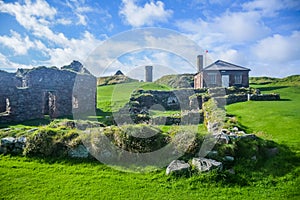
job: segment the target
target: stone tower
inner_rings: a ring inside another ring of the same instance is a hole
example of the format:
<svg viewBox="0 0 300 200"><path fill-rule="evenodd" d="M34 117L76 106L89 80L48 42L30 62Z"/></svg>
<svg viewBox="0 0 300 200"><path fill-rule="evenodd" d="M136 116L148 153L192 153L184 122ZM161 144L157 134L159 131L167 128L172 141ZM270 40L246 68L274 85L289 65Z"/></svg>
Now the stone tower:
<svg viewBox="0 0 300 200"><path fill-rule="evenodd" d="M153 72L153 66L145 66L145 82L152 82L153 80L153 74L152 76Z"/></svg>

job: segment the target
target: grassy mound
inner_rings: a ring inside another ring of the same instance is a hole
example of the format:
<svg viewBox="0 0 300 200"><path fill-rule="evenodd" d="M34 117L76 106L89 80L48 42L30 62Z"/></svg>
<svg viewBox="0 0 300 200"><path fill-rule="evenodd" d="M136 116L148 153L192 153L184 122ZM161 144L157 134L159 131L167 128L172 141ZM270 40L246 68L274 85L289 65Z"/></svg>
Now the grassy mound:
<svg viewBox="0 0 300 200"><path fill-rule="evenodd" d="M117 84L126 83L139 82L138 80L134 79L131 78L124 75L112 75L114 76L101 77L97 78L97 85L100 86L109 85L113 85Z"/></svg>
<svg viewBox="0 0 300 200"><path fill-rule="evenodd" d="M194 75L192 74L177 74L175 75L168 75L164 76L159 79L155 81L155 83L160 84L166 85L172 88L178 89L181 88L193 88L194 86Z"/></svg>
<svg viewBox="0 0 300 200"><path fill-rule="evenodd" d="M300 75L293 75L284 78L280 78L262 77L250 77L250 84L257 85L273 84L276 85L294 86L300 86Z"/></svg>

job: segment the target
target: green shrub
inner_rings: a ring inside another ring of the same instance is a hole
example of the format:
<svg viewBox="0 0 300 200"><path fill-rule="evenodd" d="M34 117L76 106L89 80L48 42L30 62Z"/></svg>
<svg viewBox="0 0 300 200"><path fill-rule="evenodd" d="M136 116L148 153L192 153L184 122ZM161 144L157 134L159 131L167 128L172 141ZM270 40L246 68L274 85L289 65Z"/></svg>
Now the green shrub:
<svg viewBox="0 0 300 200"><path fill-rule="evenodd" d="M25 148L23 154L27 156L39 156L43 157L56 156L60 157L61 156L65 156L69 147L73 147L79 144L80 142L79 137L79 133L75 130L68 131L64 131L58 128L42 127L41 127L31 135L27 137L27 140Z"/></svg>

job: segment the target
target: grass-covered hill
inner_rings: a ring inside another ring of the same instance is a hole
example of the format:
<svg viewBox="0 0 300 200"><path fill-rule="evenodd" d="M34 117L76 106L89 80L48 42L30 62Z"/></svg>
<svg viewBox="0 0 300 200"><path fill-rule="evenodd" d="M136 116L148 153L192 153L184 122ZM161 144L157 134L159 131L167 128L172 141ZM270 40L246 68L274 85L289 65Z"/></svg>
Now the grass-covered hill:
<svg viewBox="0 0 300 200"><path fill-rule="evenodd" d="M122 75L117 75L102 77L98 77L97 80L97 84L98 86L109 85L113 85L118 84L125 83L140 82L136 79L133 79L127 76L120 74Z"/></svg>
<svg viewBox="0 0 300 200"><path fill-rule="evenodd" d="M256 85L273 84L281 85L292 86L300 86L300 75L293 75L284 78L280 78L264 77L250 77L250 84Z"/></svg>
<svg viewBox="0 0 300 200"><path fill-rule="evenodd" d="M170 87L171 88L176 88L174 89L183 88L192 88L194 85L194 74L175 74L173 75L167 75L162 77L155 81L155 83L160 84L166 85Z"/></svg>

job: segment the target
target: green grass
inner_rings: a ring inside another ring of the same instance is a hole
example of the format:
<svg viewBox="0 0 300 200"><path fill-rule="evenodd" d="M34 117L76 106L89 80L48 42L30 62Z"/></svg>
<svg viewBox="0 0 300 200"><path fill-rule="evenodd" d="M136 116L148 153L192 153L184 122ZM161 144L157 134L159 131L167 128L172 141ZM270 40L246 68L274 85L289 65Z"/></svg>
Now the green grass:
<svg viewBox="0 0 300 200"><path fill-rule="evenodd" d="M282 101L252 101L234 104L227 106L226 109L229 114L232 114L237 116L240 123L245 126L248 132L257 132L264 131L264 136L275 141L279 143L286 144L294 149L299 149L300 143L300 87L290 87L271 85L259 86L259 89L264 93L270 93L272 92L280 94Z"/></svg>
<svg viewBox="0 0 300 200"><path fill-rule="evenodd" d="M138 82L135 82L131 83L119 84L115 85L99 86L97 89L97 108L98 108L104 112L115 112L119 110L121 108L127 103L128 103L131 96L132 92L137 89L152 90L170 90L170 88L166 86L153 83Z"/></svg>
<svg viewBox="0 0 300 200"><path fill-rule="evenodd" d="M134 173L128 173L114 170L97 162L65 161L56 161L4 156L0 156L0 178L1 182L0 193L0 199L297 199L299 192L296 187L296 174L291 174L283 178L268 177L271 181L263 179L248 186L231 185L221 184L217 179L222 180L222 177L218 177L215 173L204 175L204 174L188 178L183 177L179 178L165 176L163 171L158 171L144 174Z"/></svg>
<svg viewBox="0 0 300 200"><path fill-rule="evenodd" d="M228 113L237 117L239 122L249 132L263 132L260 136L268 139L272 139L280 144L280 154L264 163L252 168L247 165L239 165L235 167L236 174L232 175L225 173L213 173L195 175L191 177L166 177L164 169L147 173L132 173L117 171L96 161L47 159L4 156L0 154L0 199L277 199L300 199L300 193L299 187L300 181L300 87L290 86L281 83L274 84L252 85L260 88L263 93L277 92L281 95L282 101L258 102L253 101L234 104L225 107ZM102 109L102 112L108 114L113 110L125 105L132 91L137 88L157 89L168 90L168 88L147 83L129 83L122 86L106 86L98 87L98 108ZM112 109L109 105L112 95L117 107ZM163 131L169 131L171 126L160 126ZM204 126L200 125L198 130L205 131ZM247 162L241 159L240 163Z"/></svg>

